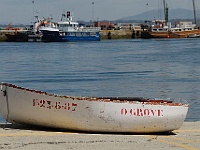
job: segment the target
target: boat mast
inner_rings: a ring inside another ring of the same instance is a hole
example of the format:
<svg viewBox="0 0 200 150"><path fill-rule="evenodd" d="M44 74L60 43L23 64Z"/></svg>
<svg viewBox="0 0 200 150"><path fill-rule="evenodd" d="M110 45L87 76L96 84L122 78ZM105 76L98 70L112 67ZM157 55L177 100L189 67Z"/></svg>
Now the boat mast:
<svg viewBox="0 0 200 150"><path fill-rule="evenodd" d="M194 16L194 20L197 27L197 25L196 12L195 1L195 0L193 0L193 4Z"/></svg>
<svg viewBox="0 0 200 150"><path fill-rule="evenodd" d="M167 1L163 0L164 10L164 18L166 21L166 2Z"/></svg>
<svg viewBox="0 0 200 150"><path fill-rule="evenodd" d="M163 0L164 10L164 16L165 24L169 23L168 22L168 18L169 20L168 15L168 7L166 3L166 0Z"/></svg>

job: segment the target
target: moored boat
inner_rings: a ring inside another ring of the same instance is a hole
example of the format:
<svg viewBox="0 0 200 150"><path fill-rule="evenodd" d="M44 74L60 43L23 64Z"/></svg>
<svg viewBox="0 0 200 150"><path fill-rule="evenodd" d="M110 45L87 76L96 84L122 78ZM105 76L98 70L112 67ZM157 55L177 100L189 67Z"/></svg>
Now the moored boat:
<svg viewBox="0 0 200 150"><path fill-rule="evenodd" d="M45 18L41 19L37 16L34 17L38 20L35 22L34 23L34 24L30 26L31 30L31 31L28 35L28 41L31 42L41 42L42 40L42 31L41 33L40 28L49 27L51 22L50 23L51 19L49 18Z"/></svg>
<svg viewBox="0 0 200 150"><path fill-rule="evenodd" d="M144 38L184 38L193 37L193 38L198 37L199 34L200 36L200 30L197 26L195 6L195 1L193 0L194 13L195 23L194 25L192 22L184 21L180 22L173 26L168 20L168 8L166 3L165 0L163 0L164 10L164 15L165 19L163 20L153 20L150 24L148 29L143 31L141 34L141 37Z"/></svg>
<svg viewBox="0 0 200 150"><path fill-rule="evenodd" d="M8 42L28 42L28 31L24 30L26 31L22 31L18 30L19 31L15 30L17 31L13 33L8 33L4 35L7 37L6 40Z"/></svg>
<svg viewBox="0 0 200 150"><path fill-rule="evenodd" d="M187 38L200 38L200 33L198 34L194 33L196 34L188 34Z"/></svg>
<svg viewBox="0 0 200 150"><path fill-rule="evenodd" d="M160 99L153 99L133 97L84 97L64 96L60 96L40 91L32 90L5 83L0 83L0 113L8 122L22 124L41 126L56 128L97 132L131 132L140 133L163 132L173 131L180 128L183 123L187 113L189 105L178 102L176 103L170 100Z"/></svg>
<svg viewBox="0 0 200 150"><path fill-rule="evenodd" d="M79 26L79 23L72 20L72 17L69 11L67 14L68 15L62 14L62 18L60 22L51 22L49 27L41 27L40 30L42 32L43 36L42 35L42 40L48 42L67 42L86 41L100 41L100 28L94 27L87 27Z"/></svg>
<svg viewBox="0 0 200 150"><path fill-rule="evenodd" d="M4 38L4 41L11 42L27 42L28 40L28 29L25 27L21 28L23 27L10 27L12 23L13 22L10 22L7 27L6 29L1 30L0 34L2 34Z"/></svg>
<svg viewBox="0 0 200 150"><path fill-rule="evenodd" d="M198 37L199 34L200 36L200 30L194 27L197 26L191 22L181 22L174 27L172 29L171 25L172 26L170 22L166 23L165 20L154 20L156 21L152 21L152 25L150 27L147 31L143 31L142 34L142 38L183 38L194 37Z"/></svg>

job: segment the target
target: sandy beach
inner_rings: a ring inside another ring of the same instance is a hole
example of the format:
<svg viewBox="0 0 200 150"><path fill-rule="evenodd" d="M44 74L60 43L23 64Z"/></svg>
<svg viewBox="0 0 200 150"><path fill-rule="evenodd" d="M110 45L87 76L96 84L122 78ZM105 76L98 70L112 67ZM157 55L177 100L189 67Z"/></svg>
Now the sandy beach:
<svg viewBox="0 0 200 150"><path fill-rule="evenodd" d="M200 146L200 122L184 122L181 128L170 133L156 134L138 134L128 133L121 134L105 133L89 133L69 131L56 130L52 129L30 127L19 125L5 124L1 124L0 133L0 149L32 150L39 149L37 150L44 149L53 150L57 149L62 150L80 150L78 149L87 150L103 150L107 149L112 150L117 150L128 149L126 150L135 149L144 149L153 150L157 149L168 150L198 150Z"/></svg>

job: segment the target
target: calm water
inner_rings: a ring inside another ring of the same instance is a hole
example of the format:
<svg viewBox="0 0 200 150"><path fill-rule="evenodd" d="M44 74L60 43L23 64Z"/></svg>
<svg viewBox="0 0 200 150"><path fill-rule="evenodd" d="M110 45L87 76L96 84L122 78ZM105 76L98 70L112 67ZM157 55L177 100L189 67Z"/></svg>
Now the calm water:
<svg viewBox="0 0 200 150"><path fill-rule="evenodd" d="M5 82L14 84L28 88L45 91L52 93L59 94L77 96L122 96L132 97L171 98L177 99L180 98L185 99L191 105L187 116L186 121L200 121L200 62L200 39L171 39L153 40L131 39L129 40L107 40L99 42L64 43L0 43L0 82ZM0 117L0 122L5 121Z"/></svg>

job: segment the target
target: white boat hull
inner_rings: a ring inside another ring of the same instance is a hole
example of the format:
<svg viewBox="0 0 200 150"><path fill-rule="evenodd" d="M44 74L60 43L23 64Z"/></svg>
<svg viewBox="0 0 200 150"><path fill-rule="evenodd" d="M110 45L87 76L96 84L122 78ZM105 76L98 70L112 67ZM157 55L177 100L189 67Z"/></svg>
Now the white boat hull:
<svg viewBox="0 0 200 150"><path fill-rule="evenodd" d="M25 124L49 127L75 130L101 132L133 132L137 133L156 132L161 132L172 131L180 128L184 121L188 110L188 104L183 105L179 103L172 103L153 101L142 102L138 101L117 100L101 98L94 98L76 97L52 95L44 92L21 88L10 84L3 83L1 84L0 99L0 114L9 122L14 123Z"/></svg>

